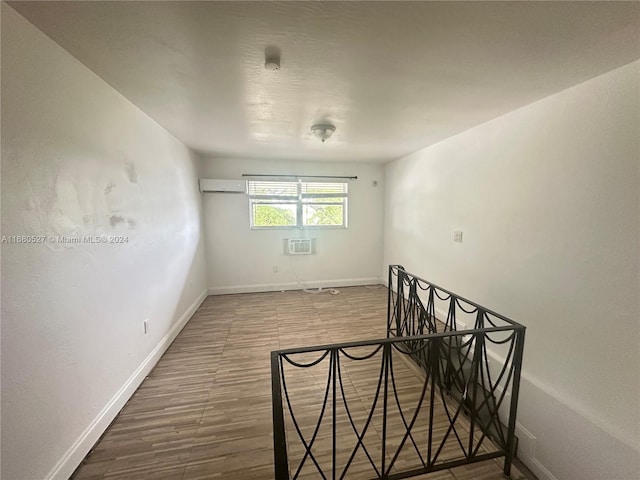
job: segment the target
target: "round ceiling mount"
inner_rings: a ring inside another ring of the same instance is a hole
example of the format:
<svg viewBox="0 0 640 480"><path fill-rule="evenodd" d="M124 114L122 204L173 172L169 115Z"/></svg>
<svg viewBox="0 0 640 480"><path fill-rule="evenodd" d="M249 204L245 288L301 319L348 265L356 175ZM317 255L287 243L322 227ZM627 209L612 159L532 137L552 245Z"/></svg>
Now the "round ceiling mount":
<svg viewBox="0 0 640 480"><path fill-rule="evenodd" d="M335 125L327 124L316 124L311 127L312 133L324 143L328 139L332 136L336 129Z"/></svg>

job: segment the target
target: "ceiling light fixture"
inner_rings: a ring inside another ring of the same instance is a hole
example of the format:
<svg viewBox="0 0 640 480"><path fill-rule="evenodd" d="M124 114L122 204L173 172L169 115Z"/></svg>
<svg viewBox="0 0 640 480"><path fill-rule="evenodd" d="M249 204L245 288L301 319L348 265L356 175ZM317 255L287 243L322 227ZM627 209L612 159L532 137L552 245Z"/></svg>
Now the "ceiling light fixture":
<svg viewBox="0 0 640 480"><path fill-rule="evenodd" d="M335 125L327 124L316 124L311 127L312 133L324 143L328 139L332 136L336 129Z"/></svg>
<svg viewBox="0 0 640 480"><path fill-rule="evenodd" d="M281 53L280 48L276 46L270 45L265 48L265 69L275 71L279 70L281 66L280 63Z"/></svg>
<svg viewBox="0 0 640 480"><path fill-rule="evenodd" d="M279 60L275 59L269 59L265 61L265 69L269 70L276 71L280 69L280 65Z"/></svg>

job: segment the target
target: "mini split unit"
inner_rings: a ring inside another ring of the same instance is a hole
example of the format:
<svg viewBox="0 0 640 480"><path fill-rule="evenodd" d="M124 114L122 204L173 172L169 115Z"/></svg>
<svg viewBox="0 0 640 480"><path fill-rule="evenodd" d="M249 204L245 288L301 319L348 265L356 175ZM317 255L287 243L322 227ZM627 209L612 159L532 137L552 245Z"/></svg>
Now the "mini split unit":
<svg viewBox="0 0 640 480"><path fill-rule="evenodd" d="M246 181L242 180L206 179L200 179L199 181L200 193L246 193Z"/></svg>

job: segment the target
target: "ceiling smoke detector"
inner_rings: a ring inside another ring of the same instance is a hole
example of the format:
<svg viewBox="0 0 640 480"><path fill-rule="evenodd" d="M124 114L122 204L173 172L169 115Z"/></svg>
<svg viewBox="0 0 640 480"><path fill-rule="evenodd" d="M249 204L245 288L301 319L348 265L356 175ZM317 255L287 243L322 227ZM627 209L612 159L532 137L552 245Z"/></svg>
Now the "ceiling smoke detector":
<svg viewBox="0 0 640 480"><path fill-rule="evenodd" d="M328 139L332 136L336 129L335 125L327 124L318 124L312 126L311 129L312 133L324 143Z"/></svg>

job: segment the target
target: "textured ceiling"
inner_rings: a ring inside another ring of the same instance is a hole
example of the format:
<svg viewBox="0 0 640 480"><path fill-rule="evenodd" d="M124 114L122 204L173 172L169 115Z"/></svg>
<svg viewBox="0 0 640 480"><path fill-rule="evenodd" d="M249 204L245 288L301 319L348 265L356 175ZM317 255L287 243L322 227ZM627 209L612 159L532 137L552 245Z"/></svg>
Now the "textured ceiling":
<svg viewBox="0 0 640 480"><path fill-rule="evenodd" d="M208 155L309 160L383 161L399 157L580 82L640 58L640 2L134 2L44 2L9 2L11 6L191 148ZM338 130L324 145L309 132L312 123L333 122ZM268 71L263 67L266 47L275 45L282 51L281 71Z"/></svg>

